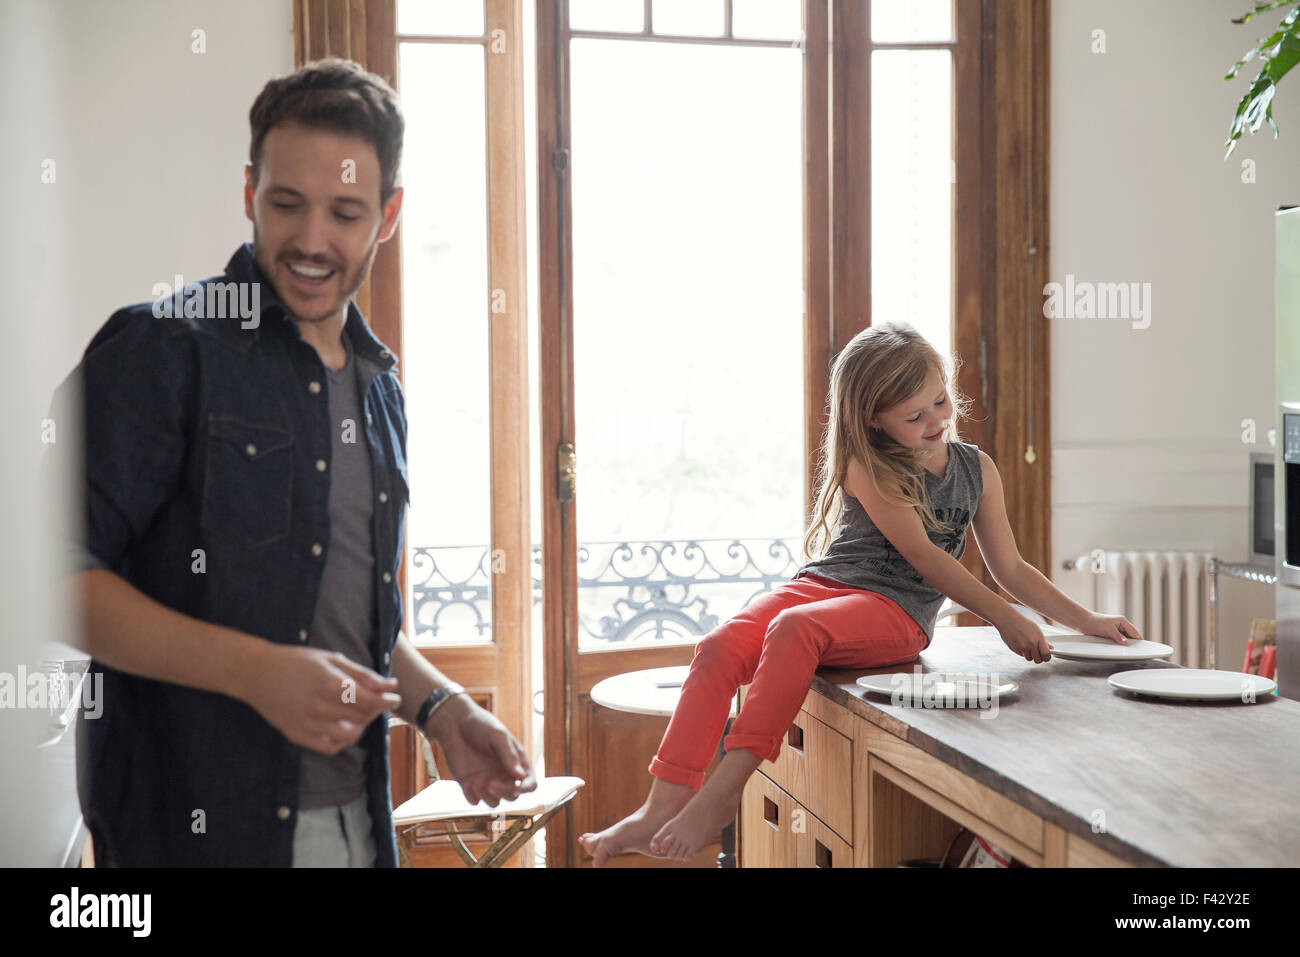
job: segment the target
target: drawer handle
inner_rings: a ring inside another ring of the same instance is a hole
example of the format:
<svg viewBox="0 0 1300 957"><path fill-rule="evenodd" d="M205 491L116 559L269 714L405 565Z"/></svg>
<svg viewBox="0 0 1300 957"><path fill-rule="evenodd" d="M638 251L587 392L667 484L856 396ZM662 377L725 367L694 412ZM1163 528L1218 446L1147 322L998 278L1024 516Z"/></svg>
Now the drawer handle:
<svg viewBox="0 0 1300 957"><path fill-rule="evenodd" d="M815 867L822 868L831 868L833 867L831 850L825 846L819 841L815 841Z"/></svg>
<svg viewBox="0 0 1300 957"><path fill-rule="evenodd" d="M787 743L793 749L800 752L804 751L804 736L803 729L796 724L792 724L787 734Z"/></svg>
<svg viewBox="0 0 1300 957"><path fill-rule="evenodd" d="M779 807L769 797L764 796L763 816L765 821L771 825L775 829L779 830Z"/></svg>

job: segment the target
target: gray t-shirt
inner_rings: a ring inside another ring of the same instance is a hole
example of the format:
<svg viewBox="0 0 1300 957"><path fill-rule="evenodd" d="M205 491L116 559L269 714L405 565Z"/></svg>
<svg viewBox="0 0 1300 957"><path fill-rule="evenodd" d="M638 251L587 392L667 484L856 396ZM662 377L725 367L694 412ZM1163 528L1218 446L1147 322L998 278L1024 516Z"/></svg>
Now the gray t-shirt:
<svg viewBox="0 0 1300 957"><path fill-rule="evenodd" d="M925 631L927 648L932 639L936 616L945 596L921 576L879 529L859 502L844 491L840 525L825 555L802 566L793 578L797 579L809 572L844 584L883 594L897 603ZM938 522L953 524L953 530L945 534L927 529L929 539L959 560L964 552L967 528L977 509L982 492L982 472L977 445L949 441L949 463L942 478L926 470L924 478L930 503Z"/></svg>
<svg viewBox="0 0 1300 957"><path fill-rule="evenodd" d="M373 477L357 370L348 334L342 336L348 359L340 371L327 370L329 416L333 449L329 466L329 515L330 527L320 591L308 640L310 646L339 652L362 665L374 668L372 648L376 619L372 530L373 506ZM331 756L307 749L302 752L299 807L305 809L350 803L365 793L366 750L358 742Z"/></svg>

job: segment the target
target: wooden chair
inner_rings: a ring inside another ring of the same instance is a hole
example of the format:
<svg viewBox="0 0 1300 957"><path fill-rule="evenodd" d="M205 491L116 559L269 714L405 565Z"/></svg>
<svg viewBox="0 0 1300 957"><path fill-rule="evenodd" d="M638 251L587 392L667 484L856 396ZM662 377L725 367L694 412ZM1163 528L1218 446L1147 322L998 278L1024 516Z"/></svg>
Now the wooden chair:
<svg viewBox="0 0 1300 957"><path fill-rule="evenodd" d="M411 867L410 854L416 830L423 825L442 824L451 844L468 867L483 868L499 867L505 862L574 797L586 781L577 777L546 777L539 779L537 789L522 794L513 801L500 801L494 809L482 801L475 804L468 803L459 784L455 781L441 780L431 746L424 734L415 731L431 784L394 810L393 817L401 867ZM457 829L456 822L482 823L500 820L512 822L478 859L470 852ZM410 723L390 714L389 728Z"/></svg>

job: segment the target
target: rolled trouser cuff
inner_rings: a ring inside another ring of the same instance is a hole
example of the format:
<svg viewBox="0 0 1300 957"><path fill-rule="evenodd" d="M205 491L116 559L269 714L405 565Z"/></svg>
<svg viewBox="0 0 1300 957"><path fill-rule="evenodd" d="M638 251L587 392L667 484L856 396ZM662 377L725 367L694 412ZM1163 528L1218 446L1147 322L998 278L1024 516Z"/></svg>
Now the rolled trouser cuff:
<svg viewBox="0 0 1300 957"><path fill-rule="evenodd" d="M731 733L726 736L723 743L724 750L747 750L770 761L775 761L780 754L781 746L781 738L777 736L748 733Z"/></svg>
<svg viewBox="0 0 1300 957"><path fill-rule="evenodd" d="M669 782L688 786L696 790L701 788L705 774L703 770L695 771L670 764L661 760L656 755L649 764L648 769L651 774L661 779Z"/></svg>

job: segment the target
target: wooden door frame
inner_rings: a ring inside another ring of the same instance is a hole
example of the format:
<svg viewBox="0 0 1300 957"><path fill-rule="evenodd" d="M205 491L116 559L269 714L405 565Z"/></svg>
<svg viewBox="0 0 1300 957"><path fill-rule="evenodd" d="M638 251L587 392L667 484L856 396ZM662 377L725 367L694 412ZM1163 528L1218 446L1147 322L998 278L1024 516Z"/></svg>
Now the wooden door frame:
<svg viewBox="0 0 1300 957"><path fill-rule="evenodd" d="M567 33L567 1L538 0L536 15L537 47L537 122L539 370L541 465L544 711L549 718L545 732L545 764L548 775L572 774L573 716L578 705L569 642L546 641L546 636L575 634L578 626L576 600L576 509L559 496L558 446L574 442L575 416L570 394L560 386L569 378L574 359L572 337L572 278L567 267L571 261L572 231L569 196L568 132L569 91L563 80L568 77L568 46L559 42L560 33ZM567 807L547 825L547 867L572 867L573 808ZM563 716L563 735L554 734L554 715Z"/></svg>
<svg viewBox="0 0 1300 957"><path fill-rule="evenodd" d="M1008 517L1022 558L1051 578L1051 539L1050 324L1044 319L1042 291L1049 278L1049 79L1050 6L1047 0L982 0L982 168L980 194L982 209L980 343L986 393L980 407L984 418L981 444L996 462L1005 490ZM1005 596L989 575L984 584Z"/></svg>

